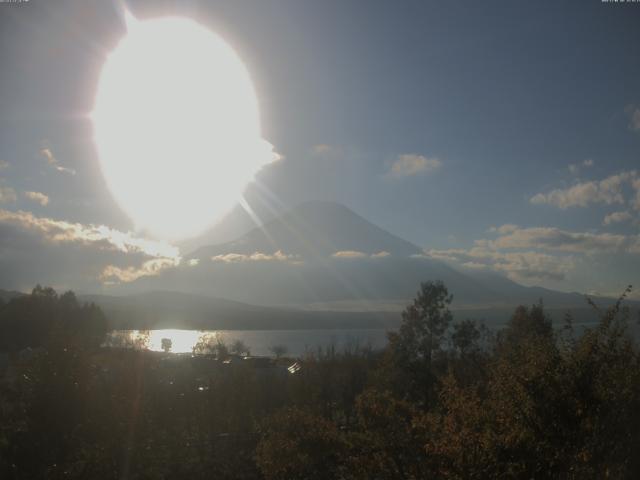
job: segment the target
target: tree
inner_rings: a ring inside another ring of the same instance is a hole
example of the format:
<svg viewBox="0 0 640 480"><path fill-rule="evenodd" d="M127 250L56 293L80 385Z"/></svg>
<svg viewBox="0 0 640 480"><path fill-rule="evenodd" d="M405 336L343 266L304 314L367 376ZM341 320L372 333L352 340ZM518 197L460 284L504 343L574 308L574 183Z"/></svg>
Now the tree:
<svg viewBox="0 0 640 480"><path fill-rule="evenodd" d="M395 398L391 392L368 389L358 396L355 403L357 415L357 421L354 429L348 437L351 446L346 463L353 478L364 479L374 478L381 479L409 479L428 478L428 468L422 433L415 425L420 412L409 402Z"/></svg>
<svg viewBox="0 0 640 480"><path fill-rule="evenodd" d="M192 348L193 355L214 355L219 360L225 360L229 355L229 349L221 336L217 334L212 335L210 334L206 334L201 337Z"/></svg>
<svg viewBox="0 0 640 480"><path fill-rule="evenodd" d="M172 345L172 340L169 338L162 338L161 341L161 348L165 353L169 353L171 351Z"/></svg>
<svg viewBox="0 0 640 480"><path fill-rule="evenodd" d="M250 355L250 351L248 346L241 340L240 339L236 339L232 344L230 350L232 354L237 355Z"/></svg>
<svg viewBox="0 0 640 480"><path fill-rule="evenodd" d="M5 433L0 432L0 450L0 464L11 465L9 478L61 478L70 470L88 442L82 440L95 435L95 424L87 414L97 400L93 395L96 384L96 357L107 330L106 318L96 305L80 305L72 291L58 296L53 289L36 286L30 295L13 298L2 310L0 317L1 337L10 350L22 350L14 367L20 372L12 386L13 405L8 407L16 409L11 415L17 422ZM0 418L6 412L5 405L1 406ZM6 419L2 418L0 423L7 425Z"/></svg>
<svg viewBox="0 0 640 480"><path fill-rule="evenodd" d="M414 301L402 312L402 322L398 332L390 332L388 336L387 359L386 366L392 370L386 372L393 384L392 388L401 395L407 394L415 400L424 404L428 403L434 379L432 368L432 364L435 352L439 351L444 335L447 330L452 319L452 315L449 309L452 298L444 284L440 281L429 281L422 283Z"/></svg>
<svg viewBox="0 0 640 480"><path fill-rule="evenodd" d="M482 332L477 326L475 321L471 320L464 320L453 325L453 331L451 335L451 342L453 347L463 356L466 354L479 348L478 344L482 336Z"/></svg>
<svg viewBox="0 0 640 480"><path fill-rule="evenodd" d="M54 340L66 345L81 344L92 347L97 347L103 342L108 328L107 320L100 309L92 304L81 305L71 290L59 296L52 288L37 285L30 294L13 298L0 311L0 350L19 350L29 347L33 348L42 347Z"/></svg>
<svg viewBox="0 0 640 480"><path fill-rule="evenodd" d="M508 324L507 328L503 331L499 337L500 343L516 346L528 341L533 337L551 338L553 334L552 322L550 318L546 313L541 299L538 304L535 304L528 308L522 305L517 307Z"/></svg>
<svg viewBox="0 0 640 480"><path fill-rule="evenodd" d="M493 338L490 331L482 324L478 325L474 320L464 320L453 325L450 341L452 349L448 354L447 367L450 373L454 375L456 379L464 384L473 384L486 374L487 362Z"/></svg>
<svg viewBox="0 0 640 480"><path fill-rule="evenodd" d="M407 307L402 314L403 321L396 337L392 335L390 340L404 351L405 355L412 360L423 360L427 363L431 362L434 352L440 348L442 338L452 320L452 316L449 307L453 297L449 294L445 285L440 281L434 282L430 281L422 283L413 304Z"/></svg>
<svg viewBox="0 0 640 480"><path fill-rule="evenodd" d="M629 311L619 306L624 296L610 309L602 313L599 325L589 329L575 342L558 342L550 328L550 320L540 306L517 308L508 327L500 335L500 341L487 364L486 376L479 377L475 384L465 384L450 374L441 383L438 408L426 413L422 423L427 435L427 453L438 462L437 478L637 478L640 464L633 454L640 446L640 355L633 339L627 330Z"/></svg>
<svg viewBox="0 0 640 480"><path fill-rule="evenodd" d="M271 352L278 359L282 357L287 354L288 348L284 345L274 345L269 348L270 353Z"/></svg>
<svg viewBox="0 0 640 480"><path fill-rule="evenodd" d="M259 468L266 479L280 479L321 480L331 478L343 478L339 473L340 458L346 447L344 440L335 424L321 417L297 408L286 408L265 419L260 425L259 430L261 437L256 449L256 460Z"/></svg>

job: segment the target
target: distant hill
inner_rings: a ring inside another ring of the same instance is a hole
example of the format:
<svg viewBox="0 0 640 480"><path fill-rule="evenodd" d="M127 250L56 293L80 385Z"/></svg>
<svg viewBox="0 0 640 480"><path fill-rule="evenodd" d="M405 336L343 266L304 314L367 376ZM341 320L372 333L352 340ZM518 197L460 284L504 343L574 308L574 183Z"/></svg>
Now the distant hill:
<svg viewBox="0 0 640 480"><path fill-rule="evenodd" d="M141 294L122 296L94 295L84 295L79 298L84 302L93 302L103 310L109 320L111 328L120 329L145 329L174 328L231 330L236 329L250 330L291 329L383 328L394 328L399 321L399 315L394 312L332 312L263 307L198 295L163 291L155 291Z"/></svg>
<svg viewBox="0 0 640 480"><path fill-rule="evenodd" d="M12 299L13 298L18 297L24 295L22 292L5 290L0 289L0 299L2 299L2 301L6 302Z"/></svg>
<svg viewBox="0 0 640 480"><path fill-rule="evenodd" d="M366 329L396 329L401 321L400 311L405 305L399 302L396 309L380 311L309 310L289 308L264 307L203 296L176 292L157 291L134 295L119 296L97 295L84 295L79 297L79 301L96 303L104 312L112 329L152 329L175 328L207 330L271 330ZM472 319L484 322L488 326L494 328L504 326L513 313L513 305L486 306L453 308L454 321ZM551 315L556 326L561 326L566 314L570 310L577 329L597 322L597 316L592 308L583 303L570 308L560 307L546 307L546 311Z"/></svg>

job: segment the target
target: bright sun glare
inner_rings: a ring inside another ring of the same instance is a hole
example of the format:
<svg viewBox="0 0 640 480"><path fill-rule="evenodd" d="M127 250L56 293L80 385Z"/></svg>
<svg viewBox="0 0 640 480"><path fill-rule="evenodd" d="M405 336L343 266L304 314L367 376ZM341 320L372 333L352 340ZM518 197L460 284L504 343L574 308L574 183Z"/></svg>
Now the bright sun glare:
<svg viewBox="0 0 640 480"><path fill-rule="evenodd" d="M256 95L246 68L233 50L218 36L191 20L171 17L139 22L127 13L127 34L108 57L101 73L93 115L94 133L103 174L116 201L130 216L138 228L165 239L181 239L198 234L222 216L239 200L246 185L260 168L274 159L271 145L262 139Z"/></svg>

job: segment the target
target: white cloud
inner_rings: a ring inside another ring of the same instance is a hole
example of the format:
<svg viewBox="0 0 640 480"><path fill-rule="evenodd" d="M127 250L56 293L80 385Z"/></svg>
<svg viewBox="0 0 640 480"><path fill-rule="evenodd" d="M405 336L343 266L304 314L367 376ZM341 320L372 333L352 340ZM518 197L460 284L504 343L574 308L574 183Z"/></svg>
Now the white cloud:
<svg viewBox="0 0 640 480"><path fill-rule="evenodd" d="M512 232L518 229L519 228L517 225L513 224L505 224L499 227L491 227L488 232L503 234L507 234Z"/></svg>
<svg viewBox="0 0 640 480"><path fill-rule="evenodd" d="M635 178L632 182L632 186L635 191L635 197L632 203L633 208L637 210L640 210L640 178Z"/></svg>
<svg viewBox="0 0 640 480"><path fill-rule="evenodd" d="M498 249L523 249L530 248L553 251L579 253L600 253L625 251L629 244L630 238L624 235L617 235L606 233L572 232L552 227L534 227L530 228L519 228L488 242L491 247Z"/></svg>
<svg viewBox="0 0 640 480"><path fill-rule="evenodd" d="M41 148L40 153L50 166L57 170L59 172L63 173L67 173L71 175L75 175L77 173L74 169L62 166L58 161L54 155L50 148Z"/></svg>
<svg viewBox="0 0 640 480"><path fill-rule="evenodd" d="M346 154L347 153L343 147L334 145L324 144L318 144L311 147L310 152L312 157L316 160L333 161L346 159Z"/></svg>
<svg viewBox="0 0 640 480"><path fill-rule="evenodd" d="M628 128L633 131L640 132L640 108L629 105L626 110L629 116L629 121Z"/></svg>
<svg viewBox="0 0 640 480"><path fill-rule="evenodd" d="M629 182L636 178L636 171L630 171L612 175L602 180L577 183L571 187L564 189L555 189L548 193L539 193L530 198L531 204L549 204L564 209L577 206L584 207L590 204L624 204L624 199L622 187L625 182Z"/></svg>
<svg viewBox="0 0 640 480"><path fill-rule="evenodd" d="M137 237L130 232L122 232L103 225L86 225L56 220L44 217L37 217L30 212L20 211L15 212L0 209L0 223L16 225L25 230L37 232L46 240L53 243L69 243L94 244L103 248L128 253L142 253L149 256L177 259L180 257L178 248L166 243Z"/></svg>
<svg viewBox="0 0 640 480"><path fill-rule="evenodd" d="M211 261L214 262L232 263L248 261L250 257L249 255L234 253L225 254L217 255L211 257Z"/></svg>
<svg viewBox="0 0 640 480"><path fill-rule="evenodd" d="M390 175L394 177L404 177L429 173L440 168L442 164L440 160L434 157L430 158L417 154L404 154L398 156L391 166Z"/></svg>
<svg viewBox="0 0 640 480"><path fill-rule="evenodd" d="M570 164L568 167L569 172L573 174L578 174L583 167L585 168L589 168L593 166L595 162L591 159L587 159L582 162L578 164Z"/></svg>
<svg viewBox="0 0 640 480"><path fill-rule="evenodd" d="M57 162L52 152L49 148L41 148L40 153L45 159L49 165L55 165Z"/></svg>
<svg viewBox="0 0 640 480"><path fill-rule="evenodd" d="M112 282L116 280L120 282L127 283L134 281L145 276L152 276L157 275L166 269L177 266L177 260L168 258L156 258L144 262L140 267L129 267L123 268L112 265L108 265L103 271L101 275L101 280L108 282Z"/></svg>
<svg viewBox="0 0 640 480"><path fill-rule="evenodd" d="M231 263L250 262L285 261L296 264L300 263L298 255L288 255L279 250L271 254L267 254L260 252L255 252L249 255L236 253L228 253L228 254L212 256L210 261L215 262Z"/></svg>
<svg viewBox="0 0 640 480"><path fill-rule="evenodd" d="M24 192L24 196L29 199L35 202L40 204L42 206L47 206L50 200L48 196L40 192L30 191L26 191L28 192Z"/></svg>
<svg viewBox="0 0 640 480"><path fill-rule="evenodd" d="M363 259L367 258L374 259L380 259L385 258L390 256L390 253L386 251L380 251L375 253L369 254L360 251L352 250L346 250L342 251L338 251L333 253L331 257L338 259Z"/></svg>
<svg viewBox="0 0 640 480"><path fill-rule="evenodd" d="M4 187L0 185L0 204L3 203L14 203L17 199L17 197L15 191L10 187Z"/></svg>
<svg viewBox="0 0 640 480"><path fill-rule="evenodd" d="M0 236L4 239L0 244L0 279L2 274L18 288L27 288L37 282L52 283L69 287L81 285L85 288L122 282L128 282L144 276L156 275L162 270L180 265L180 251L174 246L161 242L140 238L129 232L122 232L103 225L85 225L36 216L30 212L20 211L16 212L0 209Z"/></svg>
<svg viewBox="0 0 640 480"><path fill-rule="evenodd" d="M285 159L285 156L276 151L274 146L265 141L265 142L270 149L270 158L266 165L273 164L281 161Z"/></svg>
<svg viewBox="0 0 640 480"><path fill-rule="evenodd" d="M610 224L626 222L632 219L634 217L627 211L619 211L617 212L613 212L605 216L603 222L604 225L610 225Z"/></svg>
<svg viewBox="0 0 640 480"><path fill-rule="evenodd" d="M6 169L11 165L8 162L1 160L0 161L0 170Z"/></svg>
<svg viewBox="0 0 640 480"><path fill-rule="evenodd" d="M437 250L433 249L426 252L430 257L438 259L457 263L466 268L477 269L487 269L503 273L513 280L563 280L568 272L574 268L575 262L571 256L558 256L534 251L516 252L503 252L479 246L475 246L470 249L459 249Z"/></svg>
<svg viewBox="0 0 640 480"><path fill-rule="evenodd" d="M316 155L324 155L329 154L334 150L333 147L327 144L317 144L319 145L314 145L311 149L312 153Z"/></svg>
<svg viewBox="0 0 640 480"><path fill-rule="evenodd" d="M360 251L349 250L345 250L347 251L338 251L332 254L332 257L342 259L351 259L366 258L369 256L365 253Z"/></svg>
<svg viewBox="0 0 640 480"><path fill-rule="evenodd" d="M494 239L479 239L474 242L474 246L468 249L433 249L425 252L429 257L452 262L469 269L488 269L506 274L511 279L527 283L533 280L561 280L575 267L577 258L588 255L612 253L619 253L635 255L640 253L640 235L616 235L608 233L574 232L552 227L539 227L523 228L510 224L494 227L489 230L498 236Z"/></svg>

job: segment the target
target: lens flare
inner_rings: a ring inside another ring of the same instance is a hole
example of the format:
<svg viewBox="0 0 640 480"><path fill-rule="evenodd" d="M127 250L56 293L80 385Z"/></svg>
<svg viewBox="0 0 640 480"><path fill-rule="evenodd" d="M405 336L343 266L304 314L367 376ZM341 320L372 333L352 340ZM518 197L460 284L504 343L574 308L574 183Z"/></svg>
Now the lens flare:
<svg viewBox="0 0 640 480"><path fill-rule="evenodd" d="M247 70L232 48L215 34L191 20L171 17L139 22L127 13L127 33L106 60L100 78L92 117L96 144L102 171L110 191L121 208L131 217L137 228L162 238L173 240L194 236L222 217L241 197L243 190L260 168L276 158L271 145L261 137L257 98Z"/></svg>

